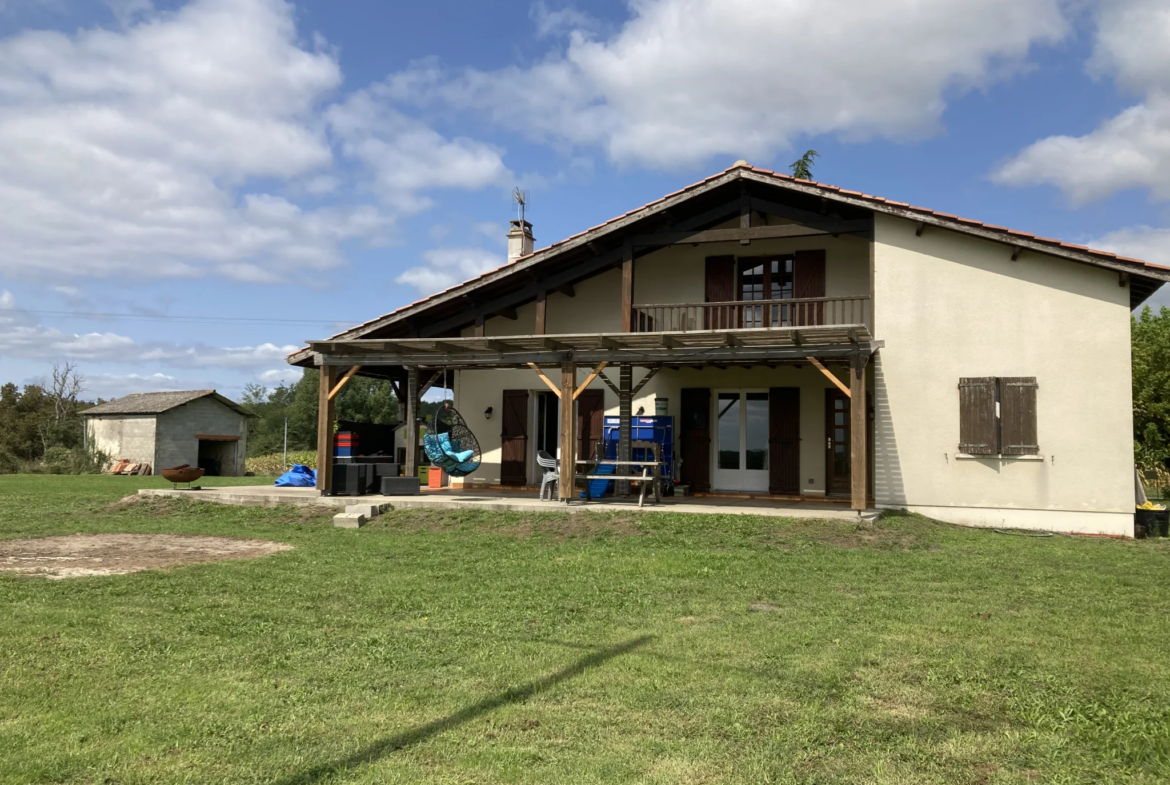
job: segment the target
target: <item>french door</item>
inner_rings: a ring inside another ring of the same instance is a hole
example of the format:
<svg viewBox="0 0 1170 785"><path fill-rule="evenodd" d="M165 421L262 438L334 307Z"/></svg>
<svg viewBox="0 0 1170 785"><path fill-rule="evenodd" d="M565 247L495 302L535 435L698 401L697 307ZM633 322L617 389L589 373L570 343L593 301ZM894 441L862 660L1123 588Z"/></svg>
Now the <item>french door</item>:
<svg viewBox="0 0 1170 785"><path fill-rule="evenodd" d="M851 424L850 409L851 399L835 388L826 389L826 474L827 494L832 495L848 495L851 491L851 460L850 437Z"/></svg>
<svg viewBox="0 0 1170 785"><path fill-rule="evenodd" d="M715 421L716 425L714 485L717 490L767 492L769 488L769 396L767 391L734 390L717 392L715 400Z"/></svg>

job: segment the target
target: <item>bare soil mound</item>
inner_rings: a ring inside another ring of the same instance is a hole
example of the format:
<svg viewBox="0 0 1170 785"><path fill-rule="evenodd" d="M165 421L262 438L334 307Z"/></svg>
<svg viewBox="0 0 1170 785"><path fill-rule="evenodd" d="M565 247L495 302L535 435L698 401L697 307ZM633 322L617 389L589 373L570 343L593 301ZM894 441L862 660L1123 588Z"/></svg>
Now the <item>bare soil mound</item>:
<svg viewBox="0 0 1170 785"><path fill-rule="evenodd" d="M193 535L112 533L108 534L81 534L17 540L0 540L0 571L57 579L76 577L115 575L194 563L257 558L293 548L290 544L259 540Z"/></svg>

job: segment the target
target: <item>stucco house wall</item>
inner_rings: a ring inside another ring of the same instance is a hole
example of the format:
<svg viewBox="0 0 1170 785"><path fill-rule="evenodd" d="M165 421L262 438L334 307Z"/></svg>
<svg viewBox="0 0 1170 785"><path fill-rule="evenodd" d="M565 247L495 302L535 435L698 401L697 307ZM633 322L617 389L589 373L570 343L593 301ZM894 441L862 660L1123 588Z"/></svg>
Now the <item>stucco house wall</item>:
<svg viewBox="0 0 1170 785"><path fill-rule="evenodd" d="M156 430L155 415L133 415L123 414L110 416L95 416L86 418L87 438L89 444L113 460L125 459L134 462L155 464L155 438Z"/></svg>
<svg viewBox="0 0 1170 785"><path fill-rule="evenodd" d="M246 417L211 398L202 398L182 405L158 415L155 471L184 464L197 466L199 441L196 434L227 436L239 436L234 463L222 467L224 477L243 474L247 438Z"/></svg>
<svg viewBox="0 0 1170 785"><path fill-rule="evenodd" d="M1009 246L930 227L919 237L914 223L879 214L875 218L874 274L876 338L885 342L873 367L876 407L876 501L880 507L906 507L943 520L967 524L1132 534L1134 502L1129 293L1115 272L1029 252L1013 263ZM965 457L959 453L959 378L983 376L1036 376L1039 385L1037 407L1039 456Z"/></svg>

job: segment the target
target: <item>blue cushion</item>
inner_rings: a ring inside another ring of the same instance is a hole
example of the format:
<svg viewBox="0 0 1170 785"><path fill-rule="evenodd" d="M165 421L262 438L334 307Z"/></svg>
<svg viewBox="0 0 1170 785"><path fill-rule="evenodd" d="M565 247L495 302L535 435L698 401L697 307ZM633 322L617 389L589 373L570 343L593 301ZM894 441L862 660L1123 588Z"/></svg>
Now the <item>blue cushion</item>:
<svg viewBox="0 0 1170 785"><path fill-rule="evenodd" d="M467 462L474 454L474 450L468 450L460 452L453 452L449 453L454 460L461 464Z"/></svg>

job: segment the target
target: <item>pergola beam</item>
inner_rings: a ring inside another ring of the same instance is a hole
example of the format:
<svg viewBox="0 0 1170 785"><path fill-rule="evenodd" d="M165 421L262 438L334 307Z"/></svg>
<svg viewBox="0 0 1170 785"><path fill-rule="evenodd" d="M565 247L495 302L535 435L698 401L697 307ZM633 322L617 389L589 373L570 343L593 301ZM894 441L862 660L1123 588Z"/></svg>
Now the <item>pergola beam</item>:
<svg viewBox="0 0 1170 785"><path fill-rule="evenodd" d="M500 368L523 368L532 365L557 365L569 359L583 365L594 365L603 361L651 367L665 364L694 366L717 365L765 364L779 362L806 361L810 357L840 361L847 360L856 353L869 354L882 347L881 341L864 341L858 344L794 345L757 347L742 345L734 347L681 347L670 349L650 347L617 351L598 348L590 349L551 351L532 350L503 356L499 355L391 354L375 354L321 353L321 363L330 366L350 366L360 361L368 368L378 365L412 365L453 369Z"/></svg>
<svg viewBox="0 0 1170 785"><path fill-rule="evenodd" d="M328 395L329 400L332 401L341 391L353 376L361 370L361 365L355 365L350 369L330 391Z"/></svg>
<svg viewBox="0 0 1170 785"><path fill-rule="evenodd" d="M604 369L608 365L608 361L602 361L587 377L578 388L574 392L572 397L575 402L580 395Z"/></svg>
<svg viewBox="0 0 1170 785"><path fill-rule="evenodd" d="M536 364L532 363L528 363L528 365L559 399L561 396L561 389L550 380Z"/></svg>
<svg viewBox="0 0 1170 785"><path fill-rule="evenodd" d="M839 378L814 357L808 355L807 360L831 381L835 384L838 389L847 397L851 397L852 395L850 387L845 385Z"/></svg>

